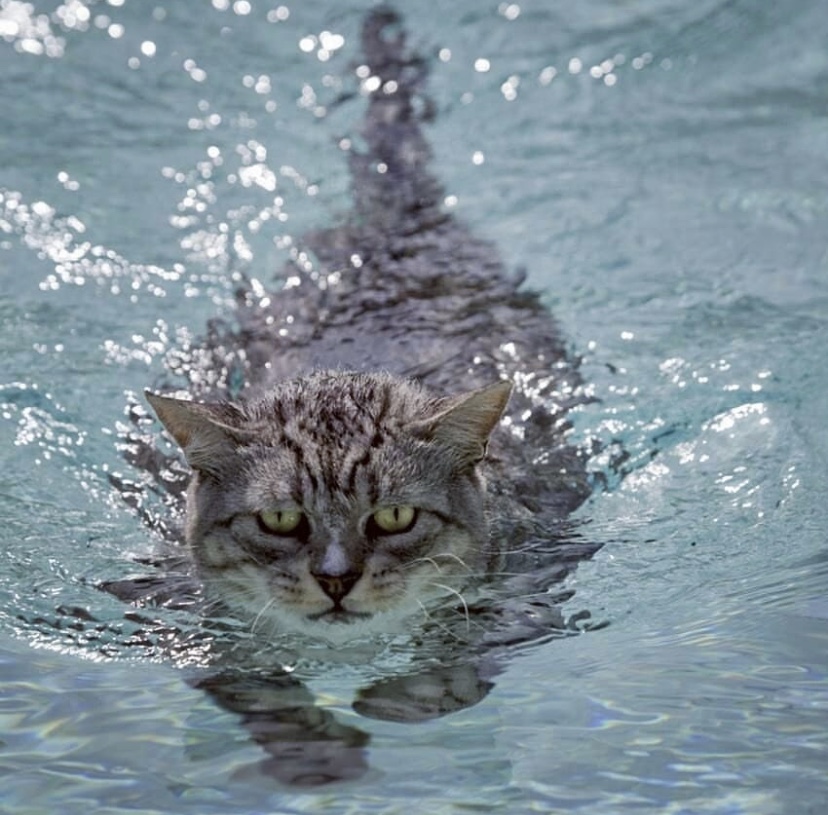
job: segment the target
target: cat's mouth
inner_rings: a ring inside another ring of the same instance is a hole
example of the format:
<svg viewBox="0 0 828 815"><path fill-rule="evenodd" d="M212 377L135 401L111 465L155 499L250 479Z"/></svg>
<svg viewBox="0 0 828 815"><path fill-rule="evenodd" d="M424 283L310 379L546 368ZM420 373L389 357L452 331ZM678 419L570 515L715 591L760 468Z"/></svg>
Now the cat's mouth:
<svg viewBox="0 0 828 815"><path fill-rule="evenodd" d="M308 615L308 619L315 622L319 621L330 624L349 624L368 619L372 617L372 614L365 612L354 612L345 610L338 606L319 613Z"/></svg>

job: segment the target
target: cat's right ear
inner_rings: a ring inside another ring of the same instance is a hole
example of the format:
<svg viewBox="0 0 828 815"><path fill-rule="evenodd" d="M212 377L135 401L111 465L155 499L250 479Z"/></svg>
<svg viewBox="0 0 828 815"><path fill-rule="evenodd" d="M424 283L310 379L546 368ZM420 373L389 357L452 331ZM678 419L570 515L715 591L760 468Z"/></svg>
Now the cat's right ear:
<svg viewBox="0 0 828 815"><path fill-rule="evenodd" d="M201 403L146 392L145 396L163 425L181 448L190 466L195 470L207 473L214 473L221 468L221 463L227 455L233 452L243 440L241 431L229 424L226 406Z"/></svg>

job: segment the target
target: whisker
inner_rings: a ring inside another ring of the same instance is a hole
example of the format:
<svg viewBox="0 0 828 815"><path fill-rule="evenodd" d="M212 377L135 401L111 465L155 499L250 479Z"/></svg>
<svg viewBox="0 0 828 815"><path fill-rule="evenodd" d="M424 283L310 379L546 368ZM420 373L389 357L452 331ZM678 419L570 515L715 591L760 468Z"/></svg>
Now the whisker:
<svg viewBox="0 0 828 815"><path fill-rule="evenodd" d="M420 608L427 620L433 621L433 615L429 611L426 606L419 598L415 598L417 604Z"/></svg>
<svg viewBox="0 0 828 815"><path fill-rule="evenodd" d="M442 623L433 616L422 602L417 597L417 603L420 607L427 620L438 628L443 634L447 635L453 639L460 641L461 639L457 634L450 629L448 625Z"/></svg>
<svg viewBox="0 0 828 815"><path fill-rule="evenodd" d="M418 565L422 563L429 563L441 574L442 570L438 563L431 557L423 556L403 565L403 570L407 570L415 568Z"/></svg>
<svg viewBox="0 0 828 815"><path fill-rule="evenodd" d="M214 611L221 607L223 603L219 598L209 600L204 600L202 605L200 606L199 610L203 615L208 616Z"/></svg>
<svg viewBox="0 0 828 815"><path fill-rule="evenodd" d="M262 608L258 613L252 622L250 627L251 633L255 633L257 625L265 613L273 606L275 602L275 598L271 598Z"/></svg>
<svg viewBox="0 0 828 815"><path fill-rule="evenodd" d="M442 573L442 568L437 562L437 558L448 558L457 562L462 568L466 570L468 574L473 574L471 567L460 557L454 553L448 552L436 553L431 556L421 556L404 565L405 569L413 568L419 564L424 563L430 563L438 572Z"/></svg>
<svg viewBox="0 0 828 815"><path fill-rule="evenodd" d="M468 605L461 592L451 587L444 584L438 583L431 581L430 585L440 588L453 595L456 595L459 599L463 606L466 620L466 626L468 632L471 626L470 623L470 615Z"/></svg>
<svg viewBox="0 0 828 815"><path fill-rule="evenodd" d="M459 556L455 553L451 552L444 552L442 553L437 553L432 557L440 557L453 559L455 561L463 568L470 573L472 571L470 566Z"/></svg>

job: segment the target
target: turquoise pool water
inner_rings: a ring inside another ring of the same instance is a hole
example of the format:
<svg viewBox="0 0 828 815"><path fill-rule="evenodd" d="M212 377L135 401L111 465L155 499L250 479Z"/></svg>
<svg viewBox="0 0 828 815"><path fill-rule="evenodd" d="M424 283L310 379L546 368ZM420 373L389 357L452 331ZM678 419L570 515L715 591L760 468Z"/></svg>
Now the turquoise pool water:
<svg viewBox="0 0 828 815"><path fill-rule="evenodd" d="M290 253L290 237L330 222L347 207L347 173L337 142L359 121L359 99L334 104L356 52L356 34L367 2L65 2L0 2L0 443L4 459L0 488L0 811L7 813L332 813L461 812L822 813L828 796L828 361L828 18L821 0L776 4L643 0L639 2L399 3L415 46L433 55L432 90L439 116L428 131L448 205L546 293L600 399L575 415L575 437L620 441L630 455L622 481L599 454L592 465L609 483L577 515L602 550L571 577L571 610L587 608L608 627L519 651L488 697L471 709L420 726L368 720L351 711L354 673L336 666L310 683L320 708L365 735L364 765L355 779L316 788L287 788L262 769L262 752L237 717L187 682L186 672L158 653L121 647L124 607L92 586L131 573L130 556L151 551L152 537L113 496L107 475L125 469L115 444L127 397L161 377L165 356L229 308L236 270L268 279ZM86 614L111 624L97 629L76 618Z"/></svg>

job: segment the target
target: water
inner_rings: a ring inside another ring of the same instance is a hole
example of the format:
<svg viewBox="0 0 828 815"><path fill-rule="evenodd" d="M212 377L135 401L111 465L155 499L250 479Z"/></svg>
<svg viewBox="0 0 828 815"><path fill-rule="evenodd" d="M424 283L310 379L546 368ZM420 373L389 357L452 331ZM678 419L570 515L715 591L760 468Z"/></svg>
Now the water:
<svg viewBox="0 0 828 815"><path fill-rule="evenodd" d="M0 0L0 313L0 443L3 451L0 676L3 684L0 811L6 812L404 812L606 812L817 813L828 798L828 556L825 502L828 408L828 117L828 18L820 0L757 6L748 2L506 3L400 4L416 45L436 52L431 88L440 114L429 132L451 207L547 294L602 401L577 413L574 433L610 444L593 465L609 482L578 514L604 548L571 579L573 609L588 608L609 627L522 651L479 706L418 726L366 720L350 711L350 677L337 670L312 682L324 708L370 736L367 772L357 780L315 789L288 789L261 772L262 753L234 714L220 708L161 656L115 647L119 633L72 624L54 609L80 608L124 631L123 608L91 585L130 572L128 554L147 552L152 542L138 521L113 499L106 474L124 470L114 443L127 391L138 392L161 375L164 356L228 307L234 270L266 277L291 252L288 237L329 222L347 206L347 175L337 142L359 118L359 100L333 105L354 49L363 3L230 4L22 3ZM625 479L615 478L605 459L622 444L629 454Z"/></svg>

